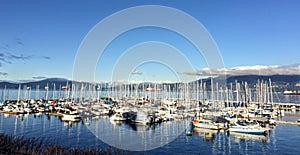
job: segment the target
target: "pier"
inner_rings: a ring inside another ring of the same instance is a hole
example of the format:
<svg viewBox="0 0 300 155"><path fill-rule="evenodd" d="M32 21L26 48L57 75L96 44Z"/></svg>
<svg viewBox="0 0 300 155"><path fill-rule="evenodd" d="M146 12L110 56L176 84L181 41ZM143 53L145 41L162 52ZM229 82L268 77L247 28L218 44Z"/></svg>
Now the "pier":
<svg viewBox="0 0 300 155"><path fill-rule="evenodd" d="M246 103L249 105L249 104L264 105L273 105L279 109L279 110L292 111L300 111L300 104L298 103L274 103L276 102L272 103L263 103L255 102ZM224 107L224 103L225 102L215 100L210 102L216 103L218 107ZM228 103L229 104L225 103L226 104L232 105L236 104L236 101L228 101ZM245 105L244 102L240 102L239 104L241 105Z"/></svg>
<svg viewBox="0 0 300 155"><path fill-rule="evenodd" d="M283 110L296 111L300 111L300 104L294 103L274 103L274 105L278 105L279 107L279 109Z"/></svg>
<svg viewBox="0 0 300 155"><path fill-rule="evenodd" d="M280 121L276 121L276 124L281 124L294 125L299 125L300 127L300 122L294 122Z"/></svg>

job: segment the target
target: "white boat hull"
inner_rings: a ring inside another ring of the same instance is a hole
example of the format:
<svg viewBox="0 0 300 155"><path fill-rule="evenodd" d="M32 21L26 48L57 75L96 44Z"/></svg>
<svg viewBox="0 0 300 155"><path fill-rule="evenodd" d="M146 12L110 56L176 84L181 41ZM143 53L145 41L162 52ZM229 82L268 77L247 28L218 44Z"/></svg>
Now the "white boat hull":
<svg viewBox="0 0 300 155"><path fill-rule="evenodd" d="M80 115L72 115L64 114L62 118L60 118L64 121L80 121L81 119Z"/></svg>
<svg viewBox="0 0 300 155"><path fill-rule="evenodd" d="M254 129L256 128L238 128L230 127L229 130L231 132L243 133L248 134L254 134L261 135L265 134L267 130L262 128Z"/></svg>
<svg viewBox="0 0 300 155"><path fill-rule="evenodd" d="M231 132L235 132L240 133L251 134L262 135L266 133L267 133L268 129L262 127L257 123L248 124L248 125L242 122L241 125L239 123L235 123L235 125L230 126L228 130Z"/></svg>
<svg viewBox="0 0 300 155"><path fill-rule="evenodd" d="M193 122L193 124L195 127L207 129L220 130L221 128L221 127L218 123L210 122L212 123L203 122L199 121L201 122Z"/></svg>

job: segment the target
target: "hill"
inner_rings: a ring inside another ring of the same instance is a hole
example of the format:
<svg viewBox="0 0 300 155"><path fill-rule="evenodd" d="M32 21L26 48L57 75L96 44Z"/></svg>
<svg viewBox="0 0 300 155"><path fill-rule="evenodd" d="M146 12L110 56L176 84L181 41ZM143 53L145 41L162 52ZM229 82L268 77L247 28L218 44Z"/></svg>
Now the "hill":
<svg viewBox="0 0 300 155"><path fill-rule="evenodd" d="M286 90L284 89L293 90L298 90L300 89L299 85L300 81L300 75L272 75L268 76L258 75L250 75L230 76L230 75L226 77L220 77L214 78L214 81L217 81L221 79L225 79L227 83L235 83L235 81L240 82L246 82L252 87L256 84L258 80L262 81L268 81L270 78L274 87L275 86L276 90L281 91ZM38 88L45 88L47 85L52 88L54 87L54 83L55 85L56 90L58 90L63 86L67 86L67 85L71 86L73 84L79 84L80 82L73 81L63 78L50 78L38 81L18 82L4 81L0 82L0 89L5 87L8 89L18 89L18 88L20 84L23 88L28 86L34 89L38 86L40 87ZM210 86L210 79L203 79L202 81L206 83L208 89ZM103 85L103 87L107 87L107 83L106 85ZM87 84L89 83L85 82L83 83ZM175 84L170 84L173 85Z"/></svg>

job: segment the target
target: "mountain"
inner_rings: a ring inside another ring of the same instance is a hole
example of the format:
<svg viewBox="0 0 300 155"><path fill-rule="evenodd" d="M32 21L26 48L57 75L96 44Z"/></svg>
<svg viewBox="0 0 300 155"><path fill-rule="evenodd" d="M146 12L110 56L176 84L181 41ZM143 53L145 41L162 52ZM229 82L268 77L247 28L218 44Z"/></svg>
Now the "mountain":
<svg viewBox="0 0 300 155"><path fill-rule="evenodd" d="M4 81L0 82L0 88L2 88L6 87L8 89L18 89L18 88L20 84L22 88L26 86L27 87L32 87L30 88L35 89L38 85L41 88L45 88L47 85L53 87L55 83L57 89L61 86L66 86L68 80L63 78L50 78L46 79L37 81L21 82L10 82Z"/></svg>
<svg viewBox="0 0 300 155"><path fill-rule="evenodd" d="M274 89L275 91L279 91L281 92L285 90L300 90L299 83L300 85L300 75L273 75L267 76L263 75L244 75L242 76L231 76L227 78L227 83L234 83L236 79L238 82L247 81L247 83L251 86L249 87L254 87L254 86L258 81L269 81L269 78L272 82L273 87L274 85Z"/></svg>
<svg viewBox="0 0 300 155"><path fill-rule="evenodd" d="M251 84L255 83L259 80L262 81L260 80L268 81L270 78L272 82L280 83L296 83L300 82L300 75L272 75L268 76L262 75L243 75L241 76L228 76L227 81L227 83L235 82L236 79L239 82L246 81Z"/></svg>
<svg viewBox="0 0 300 155"><path fill-rule="evenodd" d="M277 91L282 91L286 89L291 90L300 90L300 75L272 75L268 76L262 75L251 75L229 76L231 75L224 77L225 76L221 77L214 78L214 83L221 80L221 79L225 79L227 83L235 83L235 81L240 82L247 82L251 88L252 85L252 87L256 84L258 80L262 81L268 81L270 78L272 82L273 87L274 85ZM8 89L18 89L19 85L20 84L22 88L26 87L30 87L34 90L38 85L40 89L44 88L48 85L49 87L53 89L55 83L55 87L57 91L58 90L63 86L67 86L67 85L71 86L73 84L82 84L79 82L73 81L63 78L49 78L42 80L38 81L20 82L2 81L0 83L0 89L4 88L5 87ZM209 79L203 79L202 81L206 83L208 89L210 86L211 80ZM109 85L107 84L102 84L102 88L106 87ZM175 85L170 83L171 87ZM90 83L84 82L84 84L88 84Z"/></svg>

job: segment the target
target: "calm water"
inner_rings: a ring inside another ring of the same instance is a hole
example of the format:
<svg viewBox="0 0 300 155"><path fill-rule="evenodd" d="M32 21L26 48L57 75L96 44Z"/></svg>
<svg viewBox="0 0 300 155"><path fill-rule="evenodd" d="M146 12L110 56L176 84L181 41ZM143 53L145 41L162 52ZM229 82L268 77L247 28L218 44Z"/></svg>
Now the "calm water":
<svg viewBox="0 0 300 155"><path fill-rule="evenodd" d="M299 154L300 134L300 127L295 125L277 125L268 136L251 136L243 134L229 134L223 131L219 132L201 129L193 129L193 136L188 137L183 133L170 143L159 148L153 150L141 152L132 152L130 153L145 154L225 154ZM20 116L0 114L0 132L19 136L43 138L46 141L53 144L60 144L69 147L92 148L106 148L110 145L104 143L93 135L83 121L81 122L70 124L63 122L57 117L44 114L38 116L30 115ZM158 132L162 132L159 126L149 128L124 124L118 124L127 129L125 132L133 131L137 132L151 130ZM286 112L286 116L282 118L282 120L295 121L300 117L300 113ZM105 124L110 121L108 117L102 117L90 120L91 125L96 123L100 126ZM174 123L170 123L168 131L163 131L164 136L168 136L175 127ZM111 136L109 131L104 133L100 133L107 136Z"/></svg>

